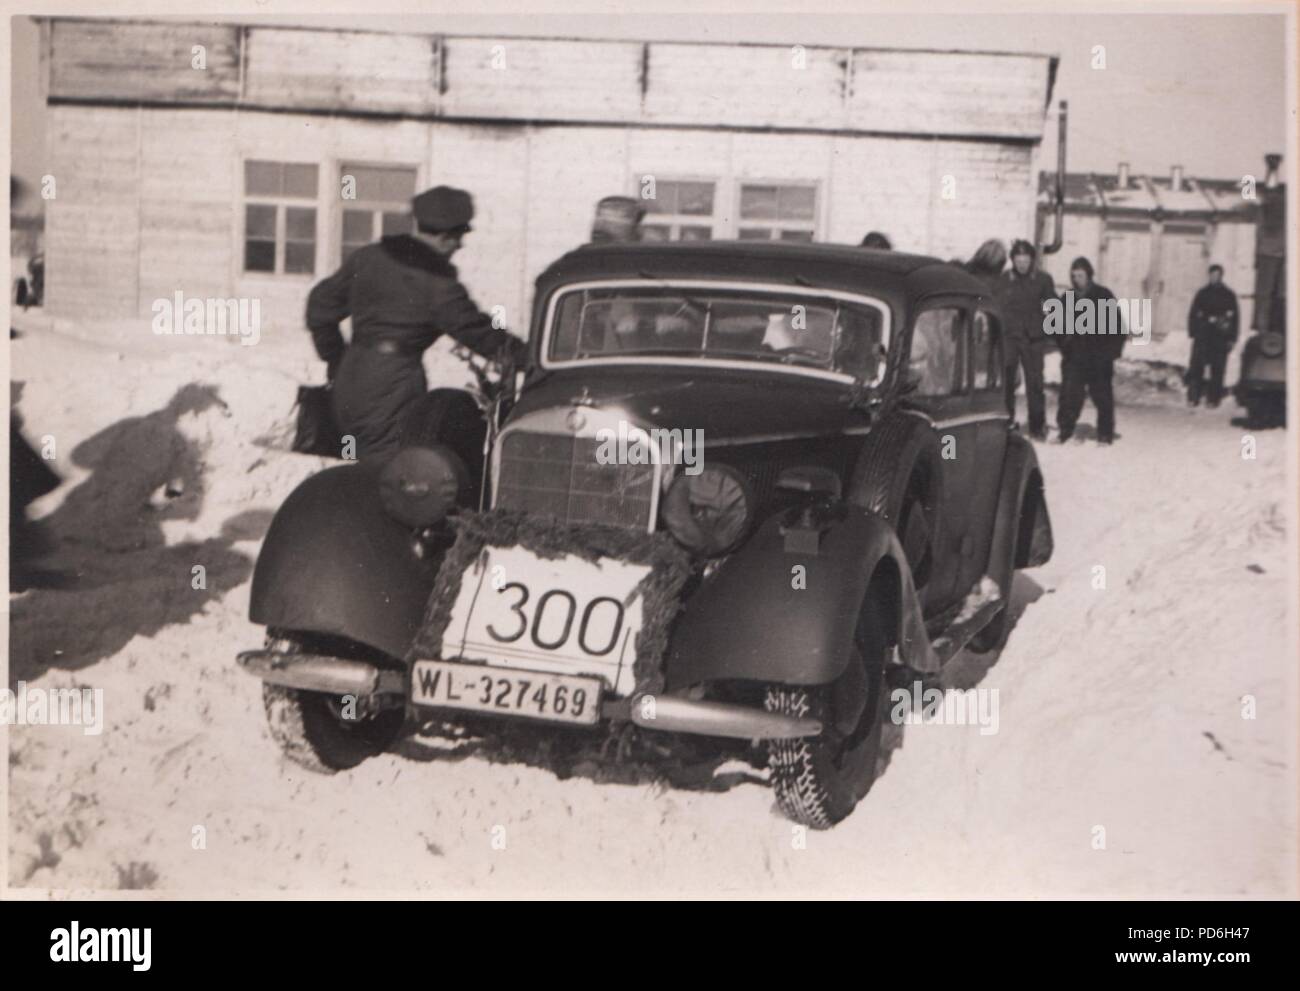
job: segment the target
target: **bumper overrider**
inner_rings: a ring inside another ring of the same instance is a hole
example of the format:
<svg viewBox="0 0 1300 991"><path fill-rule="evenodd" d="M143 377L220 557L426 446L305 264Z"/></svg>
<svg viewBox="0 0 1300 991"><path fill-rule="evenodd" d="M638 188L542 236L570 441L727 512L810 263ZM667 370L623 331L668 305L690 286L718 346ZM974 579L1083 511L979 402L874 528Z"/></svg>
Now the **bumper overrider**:
<svg viewBox="0 0 1300 991"><path fill-rule="evenodd" d="M567 525L499 509L488 513L465 513L453 518L458 537L443 559L423 623L405 659L404 670L388 669L367 661L315 653L250 650L237 655L241 668L267 683L297 690L369 699L381 707L406 707L416 720L433 712L455 716L465 706L432 702L416 690L416 668L431 665L469 677L502 676L510 698L516 685L575 677L601 686L598 709L586 723L629 723L652 731L751 740L790 739L820 735L823 726L818 719L771 712L757 707L699 697L699 691L664 692L663 666L671 623L681 606L683 589L693 572L688 555L668 535L597 525ZM548 649L561 635L599 646L592 656L571 660ZM538 713L477 708L471 714L534 721ZM620 628L629 615L637 617L622 637L594 627L616 615ZM499 603L490 622L474 619L480 603ZM504 645L473 635L477 622ZM565 619L544 625L541 615L544 608ZM581 575L597 567L600 585ZM525 636L530 606L534 611L530 636Z"/></svg>

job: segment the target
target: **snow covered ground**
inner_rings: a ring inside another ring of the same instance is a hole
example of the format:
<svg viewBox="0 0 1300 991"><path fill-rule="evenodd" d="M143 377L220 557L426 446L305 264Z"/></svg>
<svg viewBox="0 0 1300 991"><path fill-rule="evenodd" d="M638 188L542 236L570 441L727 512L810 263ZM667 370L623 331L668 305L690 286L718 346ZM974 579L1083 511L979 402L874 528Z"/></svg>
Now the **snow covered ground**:
<svg viewBox="0 0 1300 991"><path fill-rule="evenodd" d="M265 732L259 683L235 668L234 654L263 638L246 617L250 573L265 526L284 495L322 463L283 451L295 384L320 374L304 335L267 336L254 348L220 339L155 338L143 322L77 328L25 317L10 350L29 440L53 437L64 485L34 507L54 539L46 567L71 578L10 595L9 686L102 688L104 732L88 736L78 727L18 726L9 728L8 884L23 889L149 888L186 892L362 889L423 892L836 893L876 896L1277 896L1295 893L1295 658L1288 656L1286 446L1294 436L1279 430L1254 433L1257 457L1246 459L1234 409L1188 411L1149 384L1122 386L1118 444L1039 447L1057 541L1052 562L1017 579L1022 616L999 662L985 673L966 663L952 682L997 692L997 733L971 725L907 725L887 771L854 816L830 832L804 834L777 815L770 791L744 767L707 789L670 787L649 777L629 784L458 754L450 758L421 738L336 777L315 776L283 760ZM193 588L193 566L204 566L207 588ZM431 360L455 378L450 358Z"/></svg>

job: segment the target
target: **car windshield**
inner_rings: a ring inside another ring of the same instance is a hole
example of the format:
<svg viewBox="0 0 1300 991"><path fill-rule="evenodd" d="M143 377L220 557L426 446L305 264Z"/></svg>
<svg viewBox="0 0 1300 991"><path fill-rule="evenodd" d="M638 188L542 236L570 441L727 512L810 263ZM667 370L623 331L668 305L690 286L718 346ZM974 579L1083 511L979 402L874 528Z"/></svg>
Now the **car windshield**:
<svg viewBox="0 0 1300 991"><path fill-rule="evenodd" d="M547 360L558 362L604 357L689 358L753 361L839 371L874 385L882 378L887 347L882 308L806 293L785 293L755 289L635 285L585 288L566 292L554 307Z"/></svg>

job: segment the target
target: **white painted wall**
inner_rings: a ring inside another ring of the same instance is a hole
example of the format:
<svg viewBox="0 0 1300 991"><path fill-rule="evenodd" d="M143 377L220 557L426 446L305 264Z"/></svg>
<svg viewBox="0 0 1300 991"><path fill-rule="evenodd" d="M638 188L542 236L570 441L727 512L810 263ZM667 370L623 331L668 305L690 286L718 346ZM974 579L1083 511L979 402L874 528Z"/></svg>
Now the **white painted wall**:
<svg viewBox="0 0 1300 991"><path fill-rule="evenodd" d="M1032 148L1030 144L807 133L767 133L689 128L598 127L377 120L241 110L134 110L55 105L51 114L58 172L67 180L49 211L49 305L61 315L148 315L150 300L181 290L191 295L252 296L261 299L264 328L300 329L305 296L314 282L335 268L339 258L340 166L346 161L413 165L421 187L445 183L472 191L479 213L456 263L480 307L504 306L511 329L525 329L534 278L556 258L587 239L595 203L605 194L638 194L642 177L715 180L715 217L720 235L734 234L741 181L811 181L818 187L817 240L856 244L871 228L886 232L898 250L967 258L985 238L1031 236L1033 219ZM320 168L317 271L313 276L243 274L243 165L245 159L318 163ZM195 149L221 168L194 168Z"/></svg>

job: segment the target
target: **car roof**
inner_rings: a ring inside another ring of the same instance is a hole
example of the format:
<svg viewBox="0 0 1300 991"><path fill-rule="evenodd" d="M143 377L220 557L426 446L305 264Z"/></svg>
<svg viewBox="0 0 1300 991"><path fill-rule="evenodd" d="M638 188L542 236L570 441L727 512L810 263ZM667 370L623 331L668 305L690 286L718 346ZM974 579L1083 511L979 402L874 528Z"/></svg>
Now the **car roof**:
<svg viewBox="0 0 1300 991"><path fill-rule="evenodd" d="M560 257L537 278L539 302L560 285L579 281L621 278L702 279L728 279L785 284L804 289L828 289L877 296L899 311L909 302L940 294L980 295L986 292L984 284L960 267L929 256L843 245L769 241L734 240L684 242L596 243L584 245Z"/></svg>

